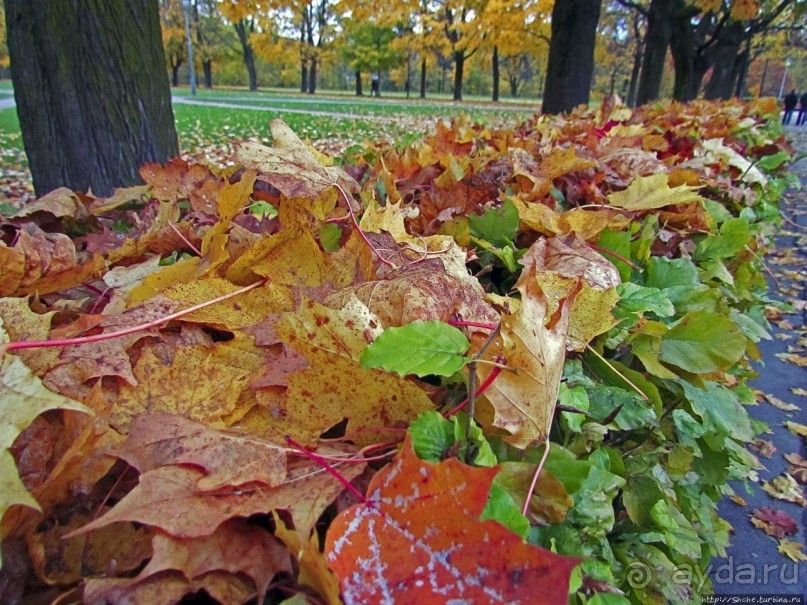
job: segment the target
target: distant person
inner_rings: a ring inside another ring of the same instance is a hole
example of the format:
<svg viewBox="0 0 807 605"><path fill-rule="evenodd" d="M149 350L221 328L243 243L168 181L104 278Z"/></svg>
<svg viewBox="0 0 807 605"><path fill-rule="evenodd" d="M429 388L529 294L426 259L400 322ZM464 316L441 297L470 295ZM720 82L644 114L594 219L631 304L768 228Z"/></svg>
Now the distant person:
<svg viewBox="0 0 807 605"><path fill-rule="evenodd" d="M799 101L799 97L794 88L789 94L784 97L784 114L782 122L783 126L789 124L793 113Z"/></svg>
<svg viewBox="0 0 807 605"><path fill-rule="evenodd" d="M379 78L377 74L373 74L371 80L371 96L376 96L376 97L380 96Z"/></svg>
<svg viewBox="0 0 807 605"><path fill-rule="evenodd" d="M800 109L797 121L797 125L807 125L807 91L801 95L800 100Z"/></svg>

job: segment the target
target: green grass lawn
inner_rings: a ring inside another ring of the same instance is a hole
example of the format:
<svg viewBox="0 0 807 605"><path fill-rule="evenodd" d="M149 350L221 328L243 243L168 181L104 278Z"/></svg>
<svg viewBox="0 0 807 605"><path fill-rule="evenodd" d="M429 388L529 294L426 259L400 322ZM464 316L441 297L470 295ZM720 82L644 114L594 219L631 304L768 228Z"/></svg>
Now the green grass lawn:
<svg viewBox="0 0 807 605"><path fill-rule="evenodd" d="M280 117L302 138L310 141L325 153L336 156L352 145L383 139L405 145L433 129L435 120L467 115L474 121L493 126L510 127L531 117L538 108L537 100L494 104L481 98L473 98L461 104L435 95L423 101L415 96L407 100L403 94L391 94L380 98L362 97L339 91L324 91L312 96L289 90L263 89L257 93L241 89L216 88L212 90L199 89L195 98L201 101L240 106L244 109L211 105L204 106L175 103L173 107L181 152L197 159L208 159L215 163L225 160L231 150L230 141L253 137L270 144L269 120ZM15 108L0 109L0 183L30 181ZM0 81L0 100L11 98L13 91L10 80ZM172 88L173 96L191 97L189 88ZM346 114L350 117L330 115L326 113ZM9 188L3 187L7 197Z"/></svg>

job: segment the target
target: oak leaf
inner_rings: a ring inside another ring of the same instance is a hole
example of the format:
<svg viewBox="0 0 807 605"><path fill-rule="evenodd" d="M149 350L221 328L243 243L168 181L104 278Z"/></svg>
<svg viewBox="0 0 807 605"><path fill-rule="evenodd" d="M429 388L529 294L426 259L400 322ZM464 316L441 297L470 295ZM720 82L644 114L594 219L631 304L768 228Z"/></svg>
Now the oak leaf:
<svg viewBox="0 0 807 605"><path fill-rule="evenodd" d="M326 535L325 552L331 567L340 578L343 599L347 604L457 602L554 604L567 601L569 574L579 560L558 555L539 547L526 544L516 535L494 520L479 520L498 469L467 466L453 458L437 464L419 460L408 437L406 443L393 462L375 475L368 489L368 502L354 506L337 516Z"/></svg>

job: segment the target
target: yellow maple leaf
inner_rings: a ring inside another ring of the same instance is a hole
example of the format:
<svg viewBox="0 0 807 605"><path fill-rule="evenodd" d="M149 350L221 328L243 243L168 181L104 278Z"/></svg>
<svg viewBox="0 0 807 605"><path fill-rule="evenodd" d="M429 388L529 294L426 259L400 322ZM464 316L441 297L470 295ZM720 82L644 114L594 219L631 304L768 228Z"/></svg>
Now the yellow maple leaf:
<svg viewBox="0 0 807 605"><path fill-rule="evenodd" d="M36 417L46 411L60 409L92 413L86 406L51 391L44 386L39 378L33 375L21 359L12 354L0 352L0 417L2 421L0 425L0 520L12 505L22 505L40 510L39 504L26 489L20 478L15 461L9 449L22 431L30 425ZM8 342L8 337L0 317L0 344Z"/></svg>
<svg viewBox="0 0 807 605"><path fill-rule="evenodd" d="M804 545L802 544L785 538L779 541L778 552L786 556L796 563L807 561L807 556L802 550Z"/></svg>
<svg viewBox="0 0 807 605"><path fill-rule="evenodd" d="M171 360L164 360L156 355L153 346L145 346L133 371L137 385L122 384L110 414L110 424L120 432L127 433L136 414L164 412L173 413L213 426L222 426L221 418L234 411L241 391L248 386L250 372L256 370L264 356L256 349L237 338L233 341L218 344L212 347L202 346L181 347L175 350Z"/></svg>
<svg viewBox="0 0 807 605"><path fill-rule="evenodd" d="M698 201L702 198L693 191L697 188L684 185L672 188L669 187L667 173L661 173L648 176L639 176L634 179L626 190L609 194L608 199L611 206L631 211L635 211L655 209L670 205L674 205Z"/></svg>
<svg viewBox="0 0 807 605"><path fill-rule="evenodd" d="M359 363L361 352L381 328L381 321L362 303L354 297L342 309L334 310L309 300L304 300L299 311L285 314L275 325L278 337L305 357L311 366L289 377L285 397L270 404L269 414L282 419L289 433L308 443L314 442L319 435L348 418L348 432L405 426L421 412L434 407L425 392L414 384L398 376L380 370L364 369ZM356 435L355 442L361 444L378 442L379 434Z"/></svg>

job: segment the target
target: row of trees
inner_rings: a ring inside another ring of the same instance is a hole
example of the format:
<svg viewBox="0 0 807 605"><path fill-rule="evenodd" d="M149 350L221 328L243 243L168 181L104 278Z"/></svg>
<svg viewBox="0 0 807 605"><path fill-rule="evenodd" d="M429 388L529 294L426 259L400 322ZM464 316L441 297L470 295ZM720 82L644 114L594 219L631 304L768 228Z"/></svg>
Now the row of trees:
<svg viewBox="0 0 807 605"><path fill-rule="evenodd" d="M419 71L421 95L425 95L426 63L441 56L452 64L454 99L461 100L466 63L488 52L495 99L502 66L522 66L546 51L543 111L556 114L588 102L595 60L615 56L610 89L625 65L631 65L631 88L640 104L658 97L668 51L673 57L675 77L674 96L682 101L696 97L708 73L704 94L711 98L727 97L740 88L752 56L773 33L805 47L805 4L797 0L415 0L173 0L4 0L9 54L22 133L36 189L39 194L61 185L103 193L137 180L137 166L148 161L160 161L178 153L165 66L170 64L175 79L183 59L185 34L189 31L208 86L212 84L213 64L234 33L252 90L258 87L256 55L271 59L281 49L296 48L300 89L314 94L324 56L337 50L356 72L357 93L361 94L361 72L378 71L403 63L409 88Z"/></svg>
<svg viewBox="0 0 807 605"><path fill-rule="evenodd" d="M453 68L453 98L461 101L468 62L484 60L489 66L493 101L498 100L502 73L514 95L525 78L536 72L546 73L544 111L560 111L587 100L595 65L610 71L610 92L614 91L617 77L625 83L630 101L643 104L659 97L670 55L674 74L672 97L686 102L702 93L708 98L724 98L743 93L750 62L773 43L805 49L805 3L794 0L524 0L310 0L184 0L191 4L195 35L208 86L213 58L231 52L233 36L227 44L227 30L235 32L252 91L259 87L256 59L289 65L296 61L301 92L315 93L322 63L344 60L354 72L357 94L362 94L362 74L394 69L403 89L409 91L419 87L421 97L426 95L428 71L434 63ZM161 0L164 40L175 79L184 55L183 0Z"/></svg>

